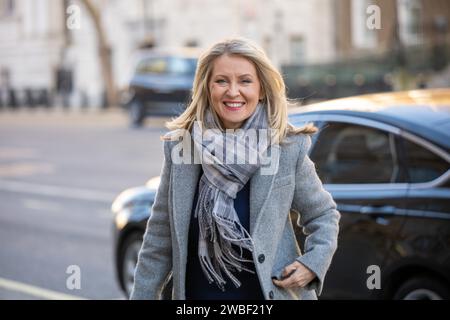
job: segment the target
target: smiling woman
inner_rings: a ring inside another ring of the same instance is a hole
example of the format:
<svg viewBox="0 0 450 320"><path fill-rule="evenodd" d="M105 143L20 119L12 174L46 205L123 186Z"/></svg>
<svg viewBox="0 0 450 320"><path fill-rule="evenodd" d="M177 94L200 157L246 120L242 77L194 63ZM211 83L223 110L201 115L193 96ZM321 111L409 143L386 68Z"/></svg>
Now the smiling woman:
<svg viewBox="0 0 450 320"><path fill-rule="evenodd" d="M253 300L268 299L316 299L321 292L324 278L337 245L339 213L330 194L324 190L308 155L311 139L308 135L318 130L311 124L298 128L288 123L284 80L260 47L245 39L231 39L216 43L199 58L192 93L192 100L184 113L166 125L171 131L163 137L165 158L161 179L144 236L136 270L134 286L131 295L131 299L157 299L171 271L173 276L172 298L177 299ZM301 223L308 236L303 256L296 241L289 214L291 210L300 213ZM201 154L212 161L191 164L178 161L180 136L188 147L181 149L183 155ZM246 139L252 132L271 132L270 141L262 154L256 152L262 139ZM242 161L241 154L258 153L255 163ZM266 171L265 154L270 154L272 170ZM222 153L234 161L220 161ZM208 132L207 139L202 139L202 132Z"/></svg>

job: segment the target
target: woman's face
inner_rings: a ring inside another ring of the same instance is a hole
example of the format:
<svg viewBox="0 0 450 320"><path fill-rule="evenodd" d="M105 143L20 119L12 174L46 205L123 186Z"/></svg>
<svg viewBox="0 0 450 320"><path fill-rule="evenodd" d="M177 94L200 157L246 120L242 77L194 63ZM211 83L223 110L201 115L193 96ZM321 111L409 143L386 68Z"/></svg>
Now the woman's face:
<svg viewBox="0 0 450 320"><path fill-rule="evenodd" d="M210 95L210 99L212 106L222 122L225 129L235 129L240 128L245 120L250 117L255 110L261 96L261 87L255 66L252 62L245 58L237 55L227 55L225 54L215 59L213 63L212 75L209 83Z"/></svg>

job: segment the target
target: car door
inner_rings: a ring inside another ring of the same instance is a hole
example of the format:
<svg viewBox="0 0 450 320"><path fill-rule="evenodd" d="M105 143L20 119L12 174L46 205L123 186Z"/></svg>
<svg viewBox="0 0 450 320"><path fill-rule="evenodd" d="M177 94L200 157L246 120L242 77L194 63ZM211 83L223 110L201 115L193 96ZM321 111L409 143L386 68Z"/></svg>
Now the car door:
<svg viewBox="0 0 450 320"><path fill-rule="evenodd" d="M405 274L405 270L410 270L414 268L417 272L409 272L408 278L404 278L402 282L416 278L422 282L431 281L430 278L443 283L450 283L450 156L448 152L424 140L410 134L404 134L401 140L409 185L406 206L407 219L402 229L396 246L397 250L393 250L387 260L386 271L393 274ZM427 283L423 283L424 289Z"/></svg>
<svg viewBox="0 0 450 320"><path fill-rule="evenodd" d="M322 295L325 298L364 299L373 297L378 289L369 288L367 282L373 271L368 273L369 266L374 266L382 272L383 264L388 252L393 244L404 221L403 213L407 188L403 171L399 165L396 138L399 131L395 128L372 121L350 116L346 117L321 116L318 120L323 124L319 132L315 136L310 153L311 160L316 164L317 172L326 189L331 193L338 206L341 216L338 247L329 270Z"/></svg>

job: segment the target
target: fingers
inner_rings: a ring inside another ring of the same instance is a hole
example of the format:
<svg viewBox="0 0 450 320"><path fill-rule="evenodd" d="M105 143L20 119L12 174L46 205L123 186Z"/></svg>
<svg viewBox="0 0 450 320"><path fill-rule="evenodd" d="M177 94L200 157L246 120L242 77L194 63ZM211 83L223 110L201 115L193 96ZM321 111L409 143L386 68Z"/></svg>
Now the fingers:
<svg viewBox="0 0 450 320"><path fill-rule="evenodd" d="M295 270L290 276L282 280L273 280L274 284L281 287L288 288L298 287L302 287L307 284L306 283L305 284L306 280L302 275L300 270Z"/></svg>
<svg viewBox="0 0 450 320"><path fill-rule="evenodd" d="M294 262L283 269L282 275L284 278L288 277L297 270L297 266Z"/></svg>
<svg viewBox="0 0 450 320"><path fill-rule="evenodd" d="M299 262L295 261L295 262L285 268L282 273L283 277L287 277L282 280L273 280L273 283L278 286L285 288L305 287L315 276L310 270L305 267Z"/></svg>

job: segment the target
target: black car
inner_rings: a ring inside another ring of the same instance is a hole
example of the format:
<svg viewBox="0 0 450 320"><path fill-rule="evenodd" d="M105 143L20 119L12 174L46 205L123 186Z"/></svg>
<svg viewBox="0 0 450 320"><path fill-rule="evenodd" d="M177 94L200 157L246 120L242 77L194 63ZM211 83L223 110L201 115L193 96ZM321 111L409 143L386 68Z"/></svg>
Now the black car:
<svg viewBox="0 0 450 320"><path fill-rule="evenodd" d="M450 90L442 89L380 94L341 99L290 110L290 122L297 125L313 121L319 128L319 133L313 135L313 144L310 151L310 158L315 162L318 174L327 190L332 193L341 214L340 231L337 250L327 275L321 299L450 299ZM126 293L130 291L138 252L159 180L155 178L145 186L124 191L114 202L116 268L120 284ZM297 237L302 246L305 237L297 226ZM292 214L293 221L298 218Z"/></svg>
<svg viewBox="0 0 450 320"><path fill-rule="evenodd" d="M128 109L130 118L130 122L133 126L137 127L142 125L146 116L175 116L183 112L186 105L189 100L195 74L197 59L197 52L193 49L181 49L177 50L154 50L147 52L138 54L136 66L130 81L129 85L122 98L124 107Z"/></svg>

